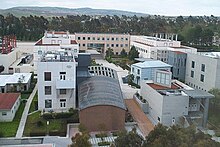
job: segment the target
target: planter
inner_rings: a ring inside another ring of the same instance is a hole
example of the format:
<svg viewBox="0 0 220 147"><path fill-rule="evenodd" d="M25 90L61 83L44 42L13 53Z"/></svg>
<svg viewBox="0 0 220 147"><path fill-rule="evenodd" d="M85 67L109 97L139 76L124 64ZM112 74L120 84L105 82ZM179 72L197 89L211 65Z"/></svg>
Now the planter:
<svg viewBox="0 0 220 147"><path fill-rule="evenodd" d="M133 97L135 100L139 105L143 111L145 113L149 113L149 106L148 102L144 103L135 95Z"/></svg>

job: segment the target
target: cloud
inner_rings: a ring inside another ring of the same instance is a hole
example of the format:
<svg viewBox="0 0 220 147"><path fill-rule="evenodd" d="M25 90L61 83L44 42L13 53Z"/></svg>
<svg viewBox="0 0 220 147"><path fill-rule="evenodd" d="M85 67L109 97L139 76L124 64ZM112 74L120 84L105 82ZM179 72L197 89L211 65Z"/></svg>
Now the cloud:
<svg viewBox="0 0 220 147"><path fill-rule="evenodd" d="M88 7L102 9L114 9L132 11L137 12L141 12L150 14L169 15L176 15L174 16L183 15L209 15L214 14L212 15L220 16L220 1L218 0L179 0L180 1L174 0L123 0L117 1L119 0L61 0L63 1L57 0L19 0L19 2L14 0L4 0L1 4L0 8L6 8L18 6L41 6L62 7L75 8L84 7Z"/></svg>

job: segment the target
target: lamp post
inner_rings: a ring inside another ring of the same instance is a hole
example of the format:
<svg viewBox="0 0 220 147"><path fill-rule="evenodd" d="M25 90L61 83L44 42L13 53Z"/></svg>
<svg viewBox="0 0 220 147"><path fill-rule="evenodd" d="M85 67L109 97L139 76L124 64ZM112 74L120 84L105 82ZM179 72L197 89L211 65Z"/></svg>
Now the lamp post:
<svg viewBox="0 0 220 147"><path fill-rule="evenodd" d="M46 130L48 137L49 135L49 131L48 127L49 125L49 121L47 121L46 124Z"/></svg>

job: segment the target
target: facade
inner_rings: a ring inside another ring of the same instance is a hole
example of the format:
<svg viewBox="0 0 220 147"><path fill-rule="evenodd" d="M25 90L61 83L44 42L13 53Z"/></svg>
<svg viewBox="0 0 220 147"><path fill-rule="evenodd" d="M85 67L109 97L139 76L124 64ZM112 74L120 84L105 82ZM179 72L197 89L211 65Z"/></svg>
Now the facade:
<svg viewBox="0 0 220 147"><path fill-rule="evenodd" d="M75 108L75 103L76 81L76 67L78 63L75 60L75 52L70 50L62 50L56 51L58 50L52 51L52 50L47 52L43 52L41 58L38 62L37 68L38 82L38 104L39 110L52 111L66 111L70 108Z"/></svg>
<svg viewBox="0 0 220 147"><path fill-rule="evenodd" d="M161 72L170 73L171 69L171 65L169 65L163 62L158 60L149 59L142 62L136 63L131 65L131 69L130 74L134 75L134 77L133 82L139 85L140 85L141 81L145 80L154 80L155 76L155 75L157 72ZM169 79L171 78L170 76Z"/></svg>
<svg viewBox="0 0 220 147"><path fill-rule="evenodd" d="M206 91L208 91L213 88L220 88L220 54L217 52L209 52L211 53L192 54L187 54L186 71L186 77L185 82L190 86L196 89L200 89Z"/></svg>
<svg viewBox="0 0 220 147"><path fill-rule="evenodd" d="M79 45L80 50L89 50L94 49L103 54L105 54L106 50L109 48L113 49L114 54L119 55L123 48L128 53L130 49L130 35L128 34L111 34L93 33L75 33L75 38L77 42Z"/></svg>
<svg viewBox="0 0 220 147"><path fill-rule="evenodd" d="M13 73L15 74L5 75L0 75L0 93L14 92L17 91L25 91L29 89L30 88L31 78L32 74L30 73Z"/></svg>
<svg viewBox="0 0 220 147"><path fill-rule="evenodd" d="M87 129L87 130L91 132L96 131L111 131L122 130L124 129L125 121L125 112L126 108L124 102L122 94L118 80L110 77L104 76L93 76L79 85L79 99L80 119L80 123L84 125Z"/></svg>
<svg viewBox="0 0 220 147"><path fill-rule="evenodd" d="M186 67L187 54L183 52L177 51L168 51L168 59L167 63L170 65L172 65L171 72L172 70L172 78L175 79L183 81L185 81L185 77Z"/></svg>
<svg viewBox="0 0 220 147"><path fill-rule="evenodd" d="M13 121L15 115L19 107L20 103L20 94L18 93L0 93L0 122L8 122Z"/></svg>

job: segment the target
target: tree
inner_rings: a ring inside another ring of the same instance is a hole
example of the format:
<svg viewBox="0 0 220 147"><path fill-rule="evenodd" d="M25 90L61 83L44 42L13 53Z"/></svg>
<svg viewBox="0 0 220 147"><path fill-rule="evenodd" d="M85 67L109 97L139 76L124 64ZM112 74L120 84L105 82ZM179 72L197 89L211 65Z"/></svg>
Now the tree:
<svg viewBox="0 0 220 147"><path fill-rule="evenodd" d="M122 49L121 53L120 51L120 56L123 58L127 56L127 51L126 53L125 49Z"/></svg>
<svg viewBox="0 0 220 147"><path fill-rule="evenodd" d="M139 57L139 53L136 49L135 46L132 46L130 51L129 52L128 58L131 60L135 60L134 59Z"/></svg>
<svg viewBox="0 0 220 147"><path fill-rule="evenodd" d="M73 137L71 138L72 142L73 143L69 146L72 147L92 147L91 143L89 141L89 135L85 133L82 134L78 133Z"/></svg>
<svg viewBox="0 0 220 147"><path fill-rule="evenodd" d="M107 58L111 58L112 56L113 55L114 55L113 49L112 48L108 48L106 51L106 53L105 57Z"/></svg>
<svg viewBox="0 0 220 147"><path fill-rule="evenodd" d="M216 88L214 88L212 89L208 92L214 95L214 97L215 98L211 99L210 103L214 110L215 109L219 106L220 106L220 89Z"/></svg>
<svg viewBox="0 0 220 147"><path fill-rule="evenodd" d="M125 131L120 133L118 138L115 139L115 146L118 147L141 147L143 142L143 138L139 135L137 133L135 128L133 128L132 131L128 132L128 133Z"/></svg>

